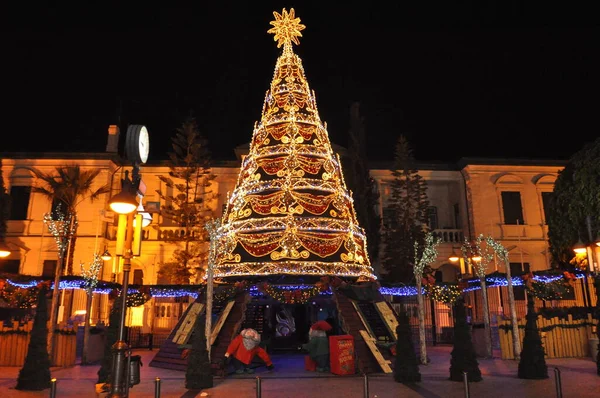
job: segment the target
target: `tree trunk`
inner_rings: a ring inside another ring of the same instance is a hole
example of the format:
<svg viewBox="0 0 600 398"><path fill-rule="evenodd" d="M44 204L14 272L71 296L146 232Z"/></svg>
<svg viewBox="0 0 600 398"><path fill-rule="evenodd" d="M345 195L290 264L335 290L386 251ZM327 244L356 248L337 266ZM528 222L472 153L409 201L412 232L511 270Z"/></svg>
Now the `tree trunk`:
<svg viewBox="0 0 600 398"><path fill-rule="evenodd" d="M488 303L487 290L485 276L484 277L480 277L480 281L482 296L483 311L484 325L484 337L486 349L486 358L493 358L491 335L490 320Z"/></svg>
<svg viewBox="0 0 600 398"><path fill-rule="evenodd" d="M521 348L520 341L520 336L518 328L518 322L516 312L514 293L512 282L511 270L508 260L505 264L506 268L506 274L508 289L508 297L512 328L513 343L514 359L519 361L520 357Z"/></svg>
<svg viewBox="0 0 600 398"><path fill-rule="evenodd" d="M67 259L66 266L66 275L73 275L73 270L74 256L76 241L76 234L77 224L74 224L76 225L72 227L73 229L73 234L72 234L69 242L69 246Z"/></svg>
<svg viewBox="0 0 600 398"><path fill-rule="evenodd" d="M422 292L422 283L421 278L416 277L416 281L417 295L418 311L419 331L420 360L421 364L427 364L427 357L426 344L425 331L424 308L424 302Z"/></svg>
<svg viewBox="0 0 600 398"><path fill-rule="evenodd" d="M213 268L212 264L208 264L208 271L206 291L206 312L205 326L206 342L206 348L208 353L209 361L211 357L211 346L212 324L213 293L213 286L214 282L213 277Z"/></svg>
<svg viewBox="0 0 600 398"><path fill-rule="evenodd" d="M53 357L54 341L54 334L55 326L57 321L59 300L60 292L59 288L60 284L60 277L61 277L64 264L64 255L61 255L58 260L57 266L55 270L54 284L51 302L51 308L49 325L48 332L48 352L50 356L51 362Z"/></svg>
<svg viewBox="0 0 600 398"><path fill-rule="evenodd" d="M84 329L83 344L81 363L83 365L87 365L88 361L87 362L87 357L89 346L89 340L90 318L90 313L93 300L92 289L88 288L86 291L86 309Z"/></svg>

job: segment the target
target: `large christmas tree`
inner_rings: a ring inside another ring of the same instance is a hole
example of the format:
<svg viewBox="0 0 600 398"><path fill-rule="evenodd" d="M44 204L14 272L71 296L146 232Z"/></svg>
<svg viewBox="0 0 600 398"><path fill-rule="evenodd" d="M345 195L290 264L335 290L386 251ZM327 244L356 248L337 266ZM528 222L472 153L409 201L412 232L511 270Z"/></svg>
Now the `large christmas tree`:
<svg viewBox="0 0 600 398"><path fill-rule="evenodd" d="M301 32L305 27L295 15L294 9L280 13L274 12L275 19L270 30L282 51L276 63L273 79L265 98L260 122L255 125L248 155L243 160L235 189L228 199L218 236L219 242L214 278L255 276L296 275L335 276L352 278L375 279L367 253L367 245L364 231L358 224L351 196L344 181L339 156L333 152L325 125L320 119L314 94L309 87L301 60L292 50L292 43L298 45Z"/></svg>

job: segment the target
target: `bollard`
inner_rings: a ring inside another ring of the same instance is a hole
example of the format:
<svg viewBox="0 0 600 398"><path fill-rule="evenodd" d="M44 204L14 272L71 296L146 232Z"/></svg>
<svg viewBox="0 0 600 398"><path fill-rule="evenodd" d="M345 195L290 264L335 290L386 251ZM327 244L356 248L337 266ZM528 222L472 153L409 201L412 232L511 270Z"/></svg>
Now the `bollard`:
<svg viewBox="0 0 600 398"><path fill-rule="evenodd" d="M367 374L364 374L364 398L369 398L369 383Z"/></svg>
<svg viewBox="0 0 600 398"><path fill-rule="evenodd" d="M56 396L56 384L57 380L56 378L52 378L51 380L50 393L50 398L55 398Z"/></svg>
<svg viewBox="0 0 600 398"><path fill-rule="evenodd" d="M469 385L468 374L467 372L463 372L463 377L465 392L465 398L469 398L470 396Z"/></svg>
<svg viewBox="0 0 600 398"><path fill-rule="evenodd" d="M561 376L560 371L556 366L554 369L555 378L556 396L558 398L563 398L562 391Z"/></svg>
<svg viewBox="0 0 600 398"><path fill-rule="evenodd" d="M260 377L256 377L256 398L261 398L261 379Z"/></svg>
<svg viewBox="0 0 600 398"><path fill-rule="evenodd" d="M155 392L154 397L156 398L160 398L161 392L160 394L161 383L161 379L158 377L156 377L155 380Z"/></svg>

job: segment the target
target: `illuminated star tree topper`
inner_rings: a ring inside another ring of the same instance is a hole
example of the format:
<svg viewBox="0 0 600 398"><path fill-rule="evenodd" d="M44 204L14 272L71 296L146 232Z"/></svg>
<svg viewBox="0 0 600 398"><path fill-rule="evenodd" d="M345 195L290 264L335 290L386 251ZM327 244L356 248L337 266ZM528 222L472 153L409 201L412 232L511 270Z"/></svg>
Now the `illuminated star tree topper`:
<svg viewBox="0 0 600 398"><path fill-rule="evenodd" d="M292 7L288 13L285 8L280 15L276 10L273 14L276 19L269 23L275 27L268 30L267 33L274 34L274 41L278 42L277 47L288 46L292 42L297 45L300 45L298 37L302 37L301 31L305 29L305 25L300 24L300 18L295 18L295 11Z"/></svg>

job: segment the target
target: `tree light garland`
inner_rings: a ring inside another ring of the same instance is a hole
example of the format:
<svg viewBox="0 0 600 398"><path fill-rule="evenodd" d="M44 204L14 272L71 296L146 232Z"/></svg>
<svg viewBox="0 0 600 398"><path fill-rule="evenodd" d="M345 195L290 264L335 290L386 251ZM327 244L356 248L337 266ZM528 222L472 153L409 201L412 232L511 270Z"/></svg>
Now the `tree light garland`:
<svg viewBox="0 0 600 398"><path fill-rule="evenodd" d="M85 268L85 262L80 262L81 274L84 279L84 283L82 287L87 289L89 295L93 294L93 289L95 289L98 283L98 275L101 268L103 262L99 254L95 252L93 261L88 269Z"/></svg>
<svg viewBox="0 0 600 398"><path fill-rule="evenodd" d="M65 215L64 213L60 212L60 204L54 214L50 213L44 214L43 221L47 226L49 231L53 236L58 249L59 255L62 258L76 229L77 223L77 217L72 214Z"/></svg>
<svg viewBox="0 0 600 398"><path fill-rule="evenodd" d="M234 190L228 197L221 224L215 237L216 247L215 278L263 275L324 275L376 279L367 254L367 244L364 231L358 224L352 198L344 180L339 156L333 152L326 128L320 119L314 94L308 85L301 59L292 51L292 44L299 44L300 31L305 28L292 10L274 14L276 19L270 31L283 50L276 63L274 75L265 99L260 122L255 124L248 154L243 160Z"/></svg>

